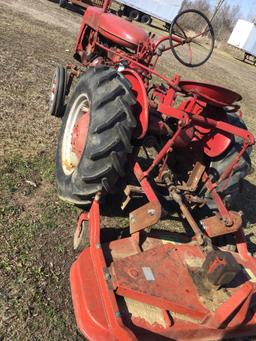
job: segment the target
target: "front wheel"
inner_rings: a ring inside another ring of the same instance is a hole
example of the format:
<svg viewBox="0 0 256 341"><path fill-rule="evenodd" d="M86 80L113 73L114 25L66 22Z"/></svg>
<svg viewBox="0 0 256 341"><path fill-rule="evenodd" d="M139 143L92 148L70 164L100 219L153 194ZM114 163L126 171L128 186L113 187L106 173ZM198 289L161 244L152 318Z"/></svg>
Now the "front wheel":
<svg viewBox="0 0 256 341"><path fill-rule="evenodd" d="M96 67L88 70L80 79L68 104L63 119L59 139L56 157L56 177L59 195L61 199L79 205L89 204L97 192L107 193L113 191L118 180L126 175L125 168L128 154L132 151L131 141L132 131L136 124L132 114L131 108L135 103L130 87L130 83L120 74L116 70L105 67Z"/></svg>

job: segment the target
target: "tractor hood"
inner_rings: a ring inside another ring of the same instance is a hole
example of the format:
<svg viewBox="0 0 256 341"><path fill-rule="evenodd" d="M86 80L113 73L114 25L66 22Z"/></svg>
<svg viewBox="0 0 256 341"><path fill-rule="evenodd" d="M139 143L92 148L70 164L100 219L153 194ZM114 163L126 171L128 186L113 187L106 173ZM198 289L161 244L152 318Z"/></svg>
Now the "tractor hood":
<svg viewBox="0 0 256 341"><path fill-rule="evenodd" d="M118 44L134 50L136 49L139 43L144 41L148 36L147 32L141 28L131 23L124 19L112 14L108 13L104 13L102 9L94 7L89 7L86 11L84 16L83 23L88 25L108 39Z"/></svg>
<svg viewBox="0 0 256 341"><path fill-rule="evenodd" d="M148 36L147 32L141 28L121 18L111 14L105 13L101 15L99 23L99 31L102 35L118 44L132 49L136 49L139 43L143 42Z"/></svg>

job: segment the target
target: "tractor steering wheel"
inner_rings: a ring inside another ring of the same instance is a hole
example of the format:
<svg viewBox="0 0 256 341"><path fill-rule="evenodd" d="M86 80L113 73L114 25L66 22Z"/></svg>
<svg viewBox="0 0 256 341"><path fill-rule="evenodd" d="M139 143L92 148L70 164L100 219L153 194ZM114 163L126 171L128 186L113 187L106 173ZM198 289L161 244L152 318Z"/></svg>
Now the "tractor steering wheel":
<svg viewBox="0 0 256 341"><path fill-rule="evenodd" d="M207 17L202 12L192 9L181 11L174 19L170 28L170 49L177 60L182 64L188 67L198 67L205 63L210 57L213 51L215 42L214 31L211 23Z"/></svg>

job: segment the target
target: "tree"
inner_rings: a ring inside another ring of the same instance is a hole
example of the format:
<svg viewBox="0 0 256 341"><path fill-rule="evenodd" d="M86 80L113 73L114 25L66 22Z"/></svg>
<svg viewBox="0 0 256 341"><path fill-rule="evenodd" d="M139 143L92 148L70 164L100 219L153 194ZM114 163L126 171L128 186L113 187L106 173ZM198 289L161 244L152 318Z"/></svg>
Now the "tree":
<svg viewBox="0 0 256 341"><path fill-rule="evenodd" d="M238 19L242 17L241 11L239 5L231 5L226 3L222 0L217 2L217 7L212 8L209 0L184 0L182 10L187 9L192 9L190 8L196 9L204 13L210 19L212 19L212 23L214 30L216 39L219 40L227 41ZM199 23L194 22L191 15L191 21L184 18L184 22L182 22L184 28L188 30L193 30L193 28L198 28ZM256 13L256 7L255 9L255 15Z"/></svg>
<svg viewBox="0 0 256 341"><path fill-rule="evenodd" d="M232 6L228 4L224 4L214 19L212 23L214 28L215 34L217 40L222 40L226 41L230 35L238 19L242 16L241 12L240 7L241 6L237 5Z"/></svg>

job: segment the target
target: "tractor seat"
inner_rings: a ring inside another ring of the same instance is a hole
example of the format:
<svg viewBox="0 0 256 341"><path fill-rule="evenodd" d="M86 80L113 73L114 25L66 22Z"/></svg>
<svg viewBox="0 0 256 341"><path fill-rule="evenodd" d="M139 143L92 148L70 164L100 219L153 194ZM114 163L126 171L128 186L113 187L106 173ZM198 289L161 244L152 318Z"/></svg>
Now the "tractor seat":
<svg viewBox="0 0 256 341"><path fill-rule="evenodd" d="M142 42L148 38L148 34L143 29L128 21L115 15L107 13L104 13L99 16L98 29L100 34L114 42L118 44L131 49L136 50L138 44Z"/></svg>

